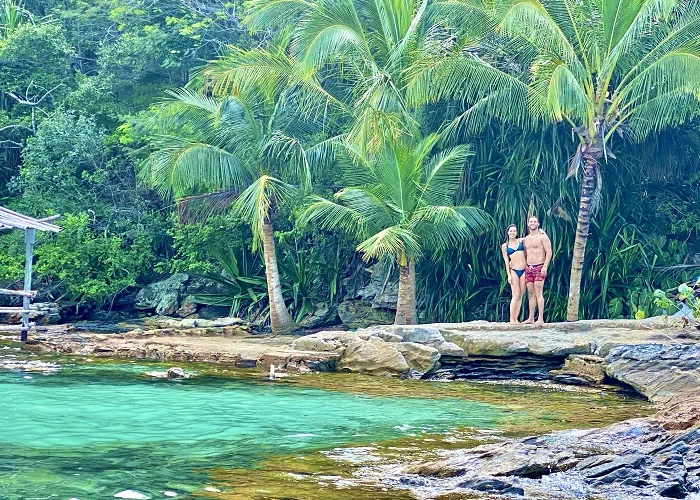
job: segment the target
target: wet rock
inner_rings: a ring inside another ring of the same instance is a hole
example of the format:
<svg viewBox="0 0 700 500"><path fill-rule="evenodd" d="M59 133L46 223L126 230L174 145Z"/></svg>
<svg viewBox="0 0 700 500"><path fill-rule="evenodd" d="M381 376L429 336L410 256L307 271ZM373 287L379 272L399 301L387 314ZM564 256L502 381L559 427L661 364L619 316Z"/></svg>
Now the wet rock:
<svg viewBox="0 0 700 500"><path fill-rule="evenodd" d="M565 361L564 366L560 369L551 371L550 373L555 381L570 383L579 383L589 385L600 385L605 378L604 359L598 356L590 355L570 355Z"/></svg>
<svg viewBox="0 0 700 500"><path fill-rule="evenodd" d="M345 349L337 365L337 370L378 375L405 375L410 368L400 351L395 347L399 344L386 342L375 337L367 341L362 340L358 338L349 343Z"/></svg>
<svg viewBox="0 0 700 500"><path fill-rule="evenodd" d="M362 300L348 300L341 303L338 307L338 314L343 324L350 329L365 328L371 325L392 323L394 319L394 314L390 311L386 309L374 308L370 302Z"/></svg>
<svg viewBox="0 0 700 500"><path fill-rule="evenodd" d="M166 375L167 379L180 379L189 378L190 374L186 373L182 368L178 367L172 367L167 370Z"/></svg>
<svg viewBox="0 0 700 500"><path fill-rule="evenodd" d="M659 422L666 430L685 430L700 424L700 391L695 390L693 391L684 391L662 403L660 409L654 416L655 420Z"/></svg>
<svg viewBox="0 0 700 500"><path fill-rule="evenodd" d="M472 478L457 484L457 487L462 488L466 488L482 492L515 495L521 496L525 494L524 489L520 487L514 486L512 481L495 478Z"/></svg>
<svg viewBox="0 0 700 500"><path fill-rule="evenodd" d="M397 349L403 356L408 365L417 375L421 376L434 370L436 367L440 358L440 354L436 348L416 343L408 342L402 342L400 343L394 343Z"/></svg>
<svg viewBox="0 0 700 500"><path fill-rule="evenodd" d="M134 304L134 308L138 310L154 310L157 315L172 315L180 306L181 295L189 278L188 274L180 273L176 273L165 280L151 284L139 291Z"/></svg>

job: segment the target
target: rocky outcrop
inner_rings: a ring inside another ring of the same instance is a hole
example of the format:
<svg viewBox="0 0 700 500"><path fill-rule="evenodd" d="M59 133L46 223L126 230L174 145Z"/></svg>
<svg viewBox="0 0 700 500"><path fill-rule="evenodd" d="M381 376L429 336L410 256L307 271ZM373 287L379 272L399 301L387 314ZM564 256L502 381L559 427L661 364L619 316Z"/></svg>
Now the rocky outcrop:
<svg viewBox="0 0 700 500"><path fill-rule="evenodd" d="M369 374L403 376L410 372L414 376L420 377L436 369L441 355L437 347L447 344L439 333L434 331L419 332L420 327L403 330L399 327L370 328L356 332L330 331L322 332L302 337L294 341L293 348L338 353L340 357L337 366L338 370ZM412 342L405 339L428 340L429 342Z"/></svg>
<svg viewBox="0 0 700 500"><path fill-rule="evenodd" d="M434 493L441 491L465 495L476 492L485 492L497 495L508 494L530 498L682 498L700 491L700 429L695 428L679 433L671 433L649 419L636 419L596 430L555 432L543 436L519 440L503 440L469 449L446 451L440 459L398 468L398 474L386 480L393 485L421 485L430 484Z"/></svg>
<svg viewBox="0 0 700 500"><path fill-rule="evenodd" d="M371 325L390 323L394 320L394 314L388 310L373 307L370 302L363 300L347 300L338 305L338 314L343 324L349 329L365 328Z"/></svg>
<svg viewBox="0 0 700 500"><path fill-rule="evenodd" d="M550 371L552 379L559 382L571 384L592 385L601 385L605 379L604 359L598 356L590 355L571 355L566 359L563 368Z"/></svg>
<svg viewBox="0 0 700 500"><path fill-rule="evenodd" d="M663 344L652 343L646 344L621 346L611 350L609 354L605 359L606 363L605 370L608 376L628 385L651 400L657 402L665 401L682 392L700 392L700 344L696 343L688 344Z"/></svg>
<svg viewBox="0 0 700 500"><path fill-rule="evenodd" d="M173 315L180 307L181 296L185 289L189 276L183 273L177 273L162 281L151 284L139 291L135 299L134 308L138 310L154 310L157 315Z"/></svg>

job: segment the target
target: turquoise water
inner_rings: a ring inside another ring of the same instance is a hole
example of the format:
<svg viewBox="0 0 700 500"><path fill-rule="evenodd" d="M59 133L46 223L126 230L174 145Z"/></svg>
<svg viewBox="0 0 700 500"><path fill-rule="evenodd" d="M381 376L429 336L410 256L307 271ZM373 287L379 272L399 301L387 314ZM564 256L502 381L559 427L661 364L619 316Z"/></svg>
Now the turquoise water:
<svg viewBox="0 0 700 500"><path fill-rule="evenodd" d="M397 438L423 433L440 433L459 426L496 428L509 411L498 406L453 398L396 397L369 395L307 387L283 381L268 381L259 376L224 378L204 375L180 381L146 378L141 373L155 369L152 365L125 364L65 365L56 373L48 375L13 371L0 372L0 499L57 498L108 498L125 489L137 490L154 498L164 498L165 491L184 497L214 484L208 472L215 468L253 468L271 456L298 454L350 444Z"/></svg>

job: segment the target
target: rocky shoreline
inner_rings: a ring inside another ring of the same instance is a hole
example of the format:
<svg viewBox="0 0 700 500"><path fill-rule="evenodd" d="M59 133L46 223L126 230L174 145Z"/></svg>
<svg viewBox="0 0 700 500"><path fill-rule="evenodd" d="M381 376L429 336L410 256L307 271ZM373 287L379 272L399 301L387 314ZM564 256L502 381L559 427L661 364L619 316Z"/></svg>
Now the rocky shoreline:
<svg viewBox="0 0 700 500"><path fill-rule="evenodd" d="M601 429L558 432L525 439L505 439L470 449L445 451L440 459L422 463L372 465L378 482L388 487L407 488L423 498L472 494L547 498L700 498L700 331L674 327L661 318L641 321L594 321L547 325L543 328L477 322L413 326L376 326L352 332L326 331L300 337L265 337L252 335L241 321L229 318L222 320L160 320L151 330L139 328L123 334L89 334L66 331L37 331L28 348L67 354L221 363L267 370L272 365L281 372L344 371L376 375L439 379L482 379L519 378L591 385L618 384L635 390L658 406L657 414L649 418L630 420Z"/></svg>

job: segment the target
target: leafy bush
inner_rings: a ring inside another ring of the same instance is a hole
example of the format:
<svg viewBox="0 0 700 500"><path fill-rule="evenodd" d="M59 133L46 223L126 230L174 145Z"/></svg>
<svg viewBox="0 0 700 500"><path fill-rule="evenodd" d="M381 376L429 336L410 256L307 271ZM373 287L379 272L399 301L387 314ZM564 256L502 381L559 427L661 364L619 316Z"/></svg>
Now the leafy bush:
<svg viewBox="0 0 700 500"><path fill-rule="evenodd" d="M679 303L684 303L690 309L692 317L700 322L700 297L696 296L694 288L685 283L678 285L677 294L670 299L663 290L658 289L654 291L655 303L659 308L663 309L665 314L667 314L674 309L681 310L682 306ZM696 287L700 286L700 277L693 283Z"/></svg>
<svg viewBox="0 0 700 500"><path fill-rule="evenodd" d="M130 241L121 237L94 231L90 228L90 220L88 214L83 213L75 215L66 215L61 221L62 231L54 235L44 237L36 250L36 274L40 278L60 281L61 286L70 298L82 302L92 302L101 305L113 298L119 293L129 287L135 286L140 275L148 269L154 260L149 241L144 234Z"/></svg>

